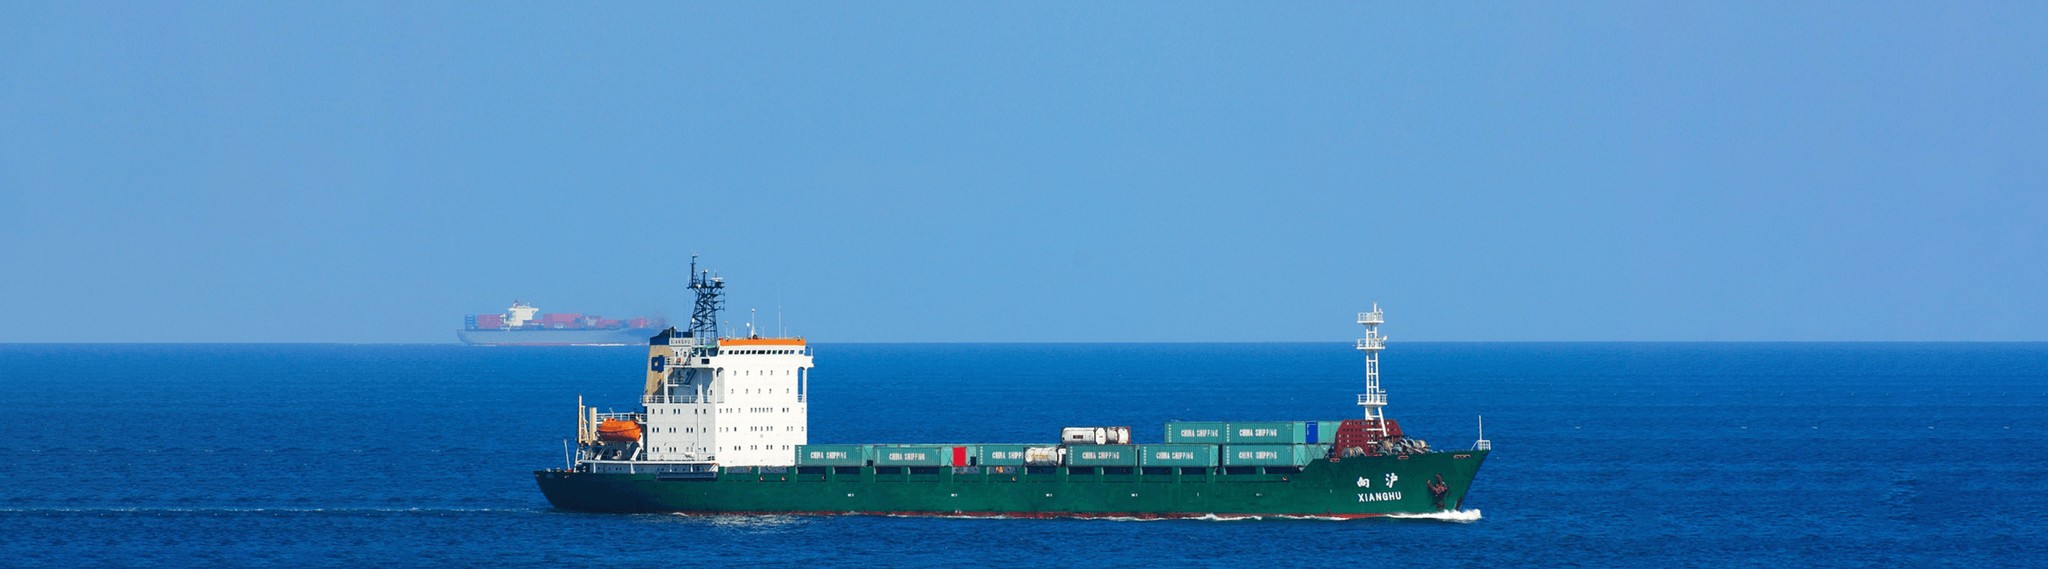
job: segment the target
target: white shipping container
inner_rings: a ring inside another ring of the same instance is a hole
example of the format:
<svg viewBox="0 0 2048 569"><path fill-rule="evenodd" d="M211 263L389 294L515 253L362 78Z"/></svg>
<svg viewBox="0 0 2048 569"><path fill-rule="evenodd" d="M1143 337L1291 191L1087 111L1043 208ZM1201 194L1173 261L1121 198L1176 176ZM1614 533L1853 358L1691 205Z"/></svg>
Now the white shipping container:
<svg viewBox="0 0 2048 569"><path fill-rule="evenodd" d="M1061 442L1068 445L1082 445L1131 444L1130 427L1070 427L1062 429Z"/></svg>
<svg viewBox="0 0 2048 569"><path fill-rule="evenodd" d="M1060 465L1062 447L1031 447L1026 449L1024 458L1027 465Z"/></svg>

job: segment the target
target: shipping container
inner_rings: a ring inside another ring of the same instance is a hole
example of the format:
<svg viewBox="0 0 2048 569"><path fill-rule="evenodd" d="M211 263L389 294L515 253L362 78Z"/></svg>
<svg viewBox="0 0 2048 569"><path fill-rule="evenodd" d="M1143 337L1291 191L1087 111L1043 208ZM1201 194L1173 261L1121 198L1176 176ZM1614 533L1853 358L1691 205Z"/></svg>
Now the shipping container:
<svg viewBox="0 0 2048 569"><path fill-rule="evenodd" d="M1067 464L1071 466L1134 466L1138 465L1137 447L1124 445L1081 445L1081 446L1067 448Z"/></svg>
<svg viewBox="0 0 2048 569"><path fill-rule="evenodd" d="M1336 442L1337 436L1344 421L1340 420L1317 421L1313 438L1304 436L1304 443L1315 444L1332 444Z"/></svg>
<svg viewBox="0 0 2048 569"><path fill-rule="evenodd" d="M1105 436L1101 429L1089 427L1071 427L1062 429L1060 440L1062 444L1074 445L1079 444L1102 444L1101 441Z"/></svg>
<svg viewBox="0 0 2048 569"><path fill-rule="evenodd" d="M926 445L875 445L870 452L876 466L947 466L951 455L951 448L946 446Z"/></svg>
<svg viewBox="0 0 2048 569"><path fill-rule="evenodd" d="M476 328L491 330L502 328L504 324L504 319L503 315L494 314L476 315Z"/></svg>
<svg viewBox="0 0 2048 569"><path fill-rule="evenodd" d="M1025 452L1028 445L1014 444L980 444L980 464L990 466L1021 466L1026 464Z"/></svg>
<svg viewBox="0 0 2048 569"><path fill-rule="evenodd" d="M649 320L645 318L632 318L627 321L630 328L649 328Z"/></svg>
<svg viewBox="0 0 2048 569"><path fill-rule="evenodd" d="M1154 444L1137 446L1141 466L1194 467L1217 467L1217 446L1198 444Z"/></svg>
<svg viewBox="0 0 2048 569"><path fill-rule="evenodd" d="M1026 447L1025 452L1025 464L1032 466L1057 466L1061 461L1061 457L1064 453L1064 447Z"/></svg>
<svg viewBox="0 0 2048 569"><path fill-rule="evenodd" d="M1227 423L1225 431L1226 443L1235 444L1246 443L1305 444L1304 435L1305 426L1303 422L1234 422Z"/></svg>
<svg viewBox="0 0 2048 569"><path fill-rule="evenodd" d="M1166 443L1220 444L1226 442L1225 430L1229 424L1222 422L1168 422L1166 426Z"/></svg>
<svg viewBox="0 0 2048 569"><path fill-rule="evenodd" d="M1130 444L1130 427L1070 427L1062 429L1061 440L1062 444L1076 445Z"/></svg>
<svg viewBox="0 0 2048 569"><path fill-rule="evenodd" d="M1220 446L1222 465L1227 467L1236 466L1304 466L1312 459L1320 456L1310 457L1308 445L1276 444L1233 444Z"/></svg>
<svg viewBox="0 0 2048 569"><path fill-rule="evenodd" d="M1334 420L1330 421L1317 421L1305 423L1303 444L1332 444L1336 442L1338 432L1343 424L1343 420Z"/></svg>
<svg viewBox="0 0 2048 569"><path fill-rule="evenodd" d="M870 452L868 445L798 445L796 451L796 461L798 465L817 466L862 466L869 460Z"/></svg>

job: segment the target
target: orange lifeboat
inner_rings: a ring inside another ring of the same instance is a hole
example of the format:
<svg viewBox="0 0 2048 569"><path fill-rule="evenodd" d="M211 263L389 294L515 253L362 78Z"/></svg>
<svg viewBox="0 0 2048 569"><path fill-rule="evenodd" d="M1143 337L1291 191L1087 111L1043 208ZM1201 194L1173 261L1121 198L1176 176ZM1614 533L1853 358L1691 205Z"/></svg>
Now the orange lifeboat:
<svg viewBox="0 0 2048 569"><path fill-rule="evenodd" d="M637 441L641 438L642 430L639 424L635 422L615 419L609 419L602 422L597 429L598 439L608 441Z"/></svg>

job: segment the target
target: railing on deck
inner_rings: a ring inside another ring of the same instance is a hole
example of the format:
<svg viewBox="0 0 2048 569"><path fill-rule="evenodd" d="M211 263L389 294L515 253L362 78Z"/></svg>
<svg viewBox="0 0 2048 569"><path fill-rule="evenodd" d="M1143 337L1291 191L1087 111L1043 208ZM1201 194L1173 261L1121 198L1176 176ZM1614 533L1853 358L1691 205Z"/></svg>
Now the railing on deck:
<svg viewBox="0 0 2048 569"><path fill-rule="evenodd" d="M698 397L693 395L681 396L643 396L643 403L656 404L693 404L698 402Z"/></svg>

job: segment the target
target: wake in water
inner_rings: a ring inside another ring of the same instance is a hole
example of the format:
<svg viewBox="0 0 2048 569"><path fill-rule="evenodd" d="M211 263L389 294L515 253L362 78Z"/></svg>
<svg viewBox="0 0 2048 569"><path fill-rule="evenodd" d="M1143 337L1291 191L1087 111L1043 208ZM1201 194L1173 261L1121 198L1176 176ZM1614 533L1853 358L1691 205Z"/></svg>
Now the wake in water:
<svg viewBox="0 0 2048 569"><path fill-rule="evenodd" d="M1481 511L1476 509L1468 511L1459 511L1455 510L1423 514L1393 514L1386 517L1400 519L1427 519L1463 523L1468 523L1481 520Z"/></svg>

